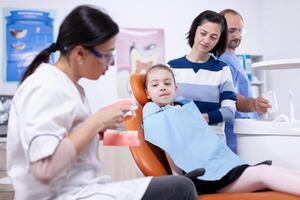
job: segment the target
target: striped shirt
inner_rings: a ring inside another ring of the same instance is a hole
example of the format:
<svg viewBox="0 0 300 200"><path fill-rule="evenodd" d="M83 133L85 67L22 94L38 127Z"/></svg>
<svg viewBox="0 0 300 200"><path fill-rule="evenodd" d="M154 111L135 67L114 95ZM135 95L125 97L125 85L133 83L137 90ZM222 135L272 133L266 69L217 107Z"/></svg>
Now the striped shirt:
<svg viewBox="0 0 300 200"><path fill-rule="evenodd" d="M233 121L236 108L235 104L236 100L236 96L234 92L233 84L230 69L225 63L217 59L211 55L208 61L204 63L195 63L187 60L185 56L168 62L168 63L173 70L178 87L177 96L181 96L187 99L191 99L194 101L201 113L207 113L209 118L209 124L216 124L225 121Z"/></svg>

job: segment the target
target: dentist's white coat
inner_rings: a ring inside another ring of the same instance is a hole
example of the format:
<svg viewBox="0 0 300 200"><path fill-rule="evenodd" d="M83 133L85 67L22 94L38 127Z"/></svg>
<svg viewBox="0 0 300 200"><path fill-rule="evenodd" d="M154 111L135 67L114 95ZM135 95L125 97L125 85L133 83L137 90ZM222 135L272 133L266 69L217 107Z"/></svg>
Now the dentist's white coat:
<svg viewBox="0 0 300 200"><path fill-rule="evenodd" d="M94 139L78 157L77 161L68 169L64 171L56 177L47 185L43 185L35 179L29 169L30 163L52 155L57 147L60 141L70 133L72 129L78 125L91 114L84 92L82 87L73 83L64 73L54 66L47 64L42 64L33 75L26 79L24 83L20 86L15 95L12 103L8 128L7 149L7 167L8 173L12 180L15 191L15 199L19 200L46 199L90 199L111 199L130 200L141 199L152 177L114 183L109 183L110 177L105 176L97 177L97 173L101 170L102 165L98 157L98 152L99 138L95 137Z"/></svg>

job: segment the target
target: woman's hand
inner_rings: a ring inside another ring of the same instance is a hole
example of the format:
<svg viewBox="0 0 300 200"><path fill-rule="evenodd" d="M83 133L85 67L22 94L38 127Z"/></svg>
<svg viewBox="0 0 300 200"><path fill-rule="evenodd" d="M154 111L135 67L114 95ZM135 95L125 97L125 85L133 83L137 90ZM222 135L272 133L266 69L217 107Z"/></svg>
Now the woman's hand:
<svg viewBox="0 0 300 200"><path fill-rule="evenodd" d="M92 115L88 118L69 134L69 138L73 143L75 147L77 154L78 154L83 150L85 146L91 142L99 132L103 132L107 129L114 129L118 127L124 120L124 114L131 110L131 105L124 104L120 104L116 103L105 107L101 109L97 112Z"/></svg>
<svg viewBox="0 0 300 200"><path fill-rule="evenodd" d="M96 113L94 115L96 123L100 125L98 132L101 131L103 131L107 129L115 129L121 124L119 123L123 123L125 113L129 112L131 108L131 105L123 105L113 104L109 106L107 106L101 109Z"/></svg>

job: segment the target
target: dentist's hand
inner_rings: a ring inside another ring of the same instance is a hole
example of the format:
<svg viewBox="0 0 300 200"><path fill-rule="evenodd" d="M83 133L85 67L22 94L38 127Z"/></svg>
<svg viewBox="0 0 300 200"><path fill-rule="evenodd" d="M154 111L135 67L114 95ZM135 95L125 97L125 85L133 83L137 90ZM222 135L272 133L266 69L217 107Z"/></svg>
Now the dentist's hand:
<svg viewBox="0 0 300 200"><path fill-rule="evenodd" d="M100 110L89 117L83 122L76 127L68 136L68 137L74 145L77 153L78 154L92 141L99 132L101 133L107 129L114 129L118 127L124 120L124 114L129 111L130 111L131 107L131 105L123 104L113 104L100 109ZM101 139L101 135L100 133L100 137Z"/></svg>
<svg viewBox="0 0 300 200"><path fill-rule="evenodd" d="M271 105L270 105L268 100L262 97L257 97L259 98L252 99L251 108L252 106L252 112L262 113L266 113L269 107L270 109L271 107Z"/></svg>
<svg viewBox="0 0 300 200"><path fill-rule="evenodd" d="M112 104L112 105L105 107L101 109L96 113L95 114L96 119L97 123L102 126L100 126L98 131L103 131L107 129L115 129L121 124L119 123L123 123L124 119L124 114L130 111L131 107L131 105L125 104Z"/></svg>
<svg viewBox="0 0 300 200"><path fill-rule="evenodd" d="M237 100L236 105L237 111L242 112L249 112L266 113L269 107L270 109L271 107L271 106L268 100L262 97L254 98L250 98L237 94Z"/></svg>

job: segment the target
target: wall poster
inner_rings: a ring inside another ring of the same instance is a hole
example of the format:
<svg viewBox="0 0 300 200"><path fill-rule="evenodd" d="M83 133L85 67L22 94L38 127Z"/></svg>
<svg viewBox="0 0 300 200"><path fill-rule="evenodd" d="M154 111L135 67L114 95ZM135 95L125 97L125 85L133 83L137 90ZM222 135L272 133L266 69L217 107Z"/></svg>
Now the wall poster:
<svg viewBox="0 0 300 200"><path fill-rule="evenodd" d="M7 128L9 116L9 112L11 104L12 98L14 96L10 95L0 95L0 137L6 137L7 133Z"/></svg>
<svg viewBox="0 0 300 200"><path fill-rule="evenodd" d="M153 65L160 63L164 63L165 59L165 54L164 33L163 29L152 29L130 28L121 28L118 36L117 43L117 56L116 60L117 72L117 92L119 98L127 98L131 96L131 91L129 83L129 78L132 73L145 73L146 70Z"/></svg>
<svg viewBox="0 0 300 200"><path fill-rule="evenodd" d="M4 34L3 32L4 40L4 61L2 69L2 77L4 83L11 82L18 82L22 76L22 75L35 56L42 50L50 45L53 41L53 13L42 11L37 10L17 9L11 9L5 8L3 11L4 17L3 15Z"/></svg>

